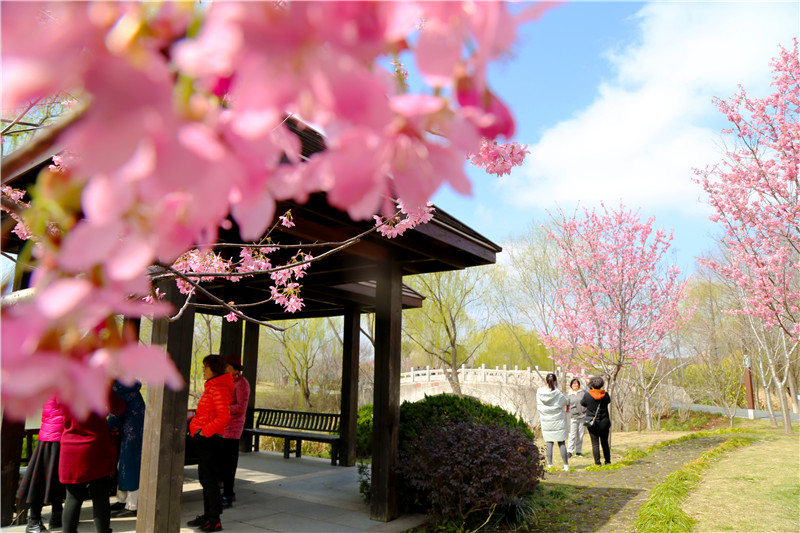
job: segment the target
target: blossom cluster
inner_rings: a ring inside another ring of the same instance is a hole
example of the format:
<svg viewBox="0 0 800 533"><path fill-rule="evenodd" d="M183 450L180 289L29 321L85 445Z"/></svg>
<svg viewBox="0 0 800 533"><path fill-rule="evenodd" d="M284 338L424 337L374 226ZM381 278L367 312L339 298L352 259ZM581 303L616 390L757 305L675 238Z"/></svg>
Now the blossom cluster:
<svg viewBox="0 0 800 533"><path fill-rule="evenodd" d="M517 142L501 143L494 141L483 139L478 153L468 155L472 164L478 167L485 169L487 173L496 175L501 177L510 173L513 167L522 165L525 159L525 156L529 153L527 145L521 145Z"/></svg>
<svg viewBox="0 0 800 533"><path fill-rule="evenodd" d="M11 415L24 416L36 410L46 396L60 390L63 400L80 411L102 409L109 380L140 378L180 386L177 371L167 357L128 338L109 348L109 316L165 313L166 307L143 301L152 291L145 269L153 263L171 264L199 243L213 242L230 214L246 243L257 240L273 221L276 200L305 201L312 192L325 191L329 204L347 211L355 219L370 219L377 211L388 215L397 196L409 206L422 206L443 182L464 194L472 190L463 168L465 154L478 151L481 138L512 137L516 125L509 109L489 87L486 74L490 63L503 57L514 42L518 23L539 17L549 4L541 3L512 14L502 2L220 2L198 8L190 3L82 2L2 2L3 111L11 112L43 96L68 94L76 101L55 145L75 155L40 175L34 205L24 220L38 240L35 301L3 310L2 400ZM326 149L307 158L289 124L306 121L319 126L326 134ZM408 57L422 77L419 93L392 83L393 74L384 67L400 53ZM80 387L68 392L58 388L63 376L53 358L85 372ZM192 255L182 260L186 269L224 266L210 255ZM126 350L137 350L143 359L137 367L118 364ZM289 281L280 291L290 308L297 308ZM45 221L56 223L59 235L39 235ZM97 344L81 342L86 331L98 328ZM38 377L21 389L11 385L30 373Z"/></svg>
<svg viewBox="0 0 800 533"><path fill-rule="evenodd" d="M409 209L402 201L398 201L397 205L399 213L391 217L386 218L375 215L374 218L377 230L380 234L388 238L394 238L403 235L407 230L428 222L433 218L434 208L432 202L427 202L424 206L414 209Z"/></svg>

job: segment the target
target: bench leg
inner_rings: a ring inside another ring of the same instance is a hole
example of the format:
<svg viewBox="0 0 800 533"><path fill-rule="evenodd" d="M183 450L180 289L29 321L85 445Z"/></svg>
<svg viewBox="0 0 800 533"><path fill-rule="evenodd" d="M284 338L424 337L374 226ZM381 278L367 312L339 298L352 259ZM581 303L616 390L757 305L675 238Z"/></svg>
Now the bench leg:
<svg viewBox="0 0 800 533"><path fill-rule="evenodd" d="M337 465L338 453L338 447L336 444L332 444L331 447L331 463L332 467Z"/></svg>
<svg viewBox="0 0 800 533"><path fill-rule="evenodd" d="M296 457L301 457L302 440L299 440L299 438L296 442L296 449L295 451Z"/></svg>
<svg viewBox="0 0 800 533"><path fill-rule="evenodd" d="M287 459L289 458L290 448L290 439L285 437L284 442L284 458Z"/></svg>

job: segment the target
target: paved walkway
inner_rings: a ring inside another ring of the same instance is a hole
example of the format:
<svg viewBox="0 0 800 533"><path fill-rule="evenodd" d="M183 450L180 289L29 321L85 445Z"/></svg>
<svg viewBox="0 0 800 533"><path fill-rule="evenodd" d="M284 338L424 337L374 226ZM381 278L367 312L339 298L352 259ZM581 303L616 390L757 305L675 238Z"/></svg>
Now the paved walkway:
<svg viewBox="0 0 800 533"><path fill-rule="evenodd" d="M310 457L284 459L281 453L259 452L241 455L237 472L236 493L237 500L232 508L225 510L222 519L224 531L232 533L241 532L264 531L295 533L334 533L373 532L388 533L404 531L421 524L424 520L422 515L405 516L386 524L370 520L368 508L358 493L357 469L331 466L329 460ZM197 466L188 466L185 470L183 493L182 533L195 531L185 526L186 522L202 512L202 490L197 477ZM114 532L136 531L136 518L124 519L112 519L111 526ZM80 531L93 532L91 503L85 501L81 517ZM24 526L2 528L9 533L24 532ZM49 515L49 508L44 508L45 525Z"/></svg>

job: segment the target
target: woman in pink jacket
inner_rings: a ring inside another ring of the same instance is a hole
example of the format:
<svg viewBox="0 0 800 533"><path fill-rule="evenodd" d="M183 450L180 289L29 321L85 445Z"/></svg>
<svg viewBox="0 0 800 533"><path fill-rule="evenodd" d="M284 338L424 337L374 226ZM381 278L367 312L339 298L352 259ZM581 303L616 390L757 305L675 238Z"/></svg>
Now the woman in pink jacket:
<svg viewBox="0 0 800 533"><path fill-rule="evenodd" d="M64 419L60 404L55 397L51 397L43 406L38 442L30 459L16 495L21 506L29 506L28 523L25 529L26 533L40 533L46 531L41 520L42 505L50 503L52 510L49 525L50 529L60 528L62 524L62 505L65 495L64 486L60 483L58 473L61 435L64 427Z"/></svg>
<svg viewBox="0 0 800 533"><path fill-rule="evenodd" d="M242 367L240 357L236 355L231 355L226 358L226 371L233 376L234 386L231 396L230 411L231 419L225 430L223 437L223 473L222 477L223 485L222 508L230 508L235 498L234 487L236 471L238 464L239 443L243 430L250 392L250 385L241 373Z"/></svg>

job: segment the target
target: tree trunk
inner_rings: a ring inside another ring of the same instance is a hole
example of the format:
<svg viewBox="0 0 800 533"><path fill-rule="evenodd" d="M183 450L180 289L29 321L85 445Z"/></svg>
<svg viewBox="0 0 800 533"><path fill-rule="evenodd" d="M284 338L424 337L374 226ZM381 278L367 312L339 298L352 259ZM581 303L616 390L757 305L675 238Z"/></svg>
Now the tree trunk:
<svg viewBox="0 0 800 533"><path fill-rule="evenodd" d="M777 420L775 416L773 404L772 399L772 395L771 391L772 387L771 384L765 386L766 405L769 416L771 425L773 428L777 428L778 424Z"/></svg>
<svg viewBox="0 0 800 533"><path fill-rule="evenodd" d="M302 381L301 385L303 396L304 401L306 408L310 409L313 407L310 398L311 395L310 388L307 381Z"/></svg>
<svg viewBox="0 0 800 533"><path fill-rule="evenodd" d="M644 401L645 415L646 429L650 432L653 428L651 414L651 407L650 400L649 396L645 396Z"/></svg>
<svg viewBox="0 0 800 533"><path fill-rule="evenodd" d="M771 379L768 379L760 361L757 364L760 379L764 389L766 409L767 409L769 416L771 427L777 428L778 424L774 412L771 395Z"/></svg>
<svg viewBox="0 0 800 533"><path fill-rule="evenodd" d="M771 366L770 369L777 391L779 397L783 421L784 433L789 434L793 434L790 415L790 409L784 389L785 387L785 379L782 383L777 377L774 366Z"/></svg>
<svg viewBox="0 0 800 533"><path fill-rule="evenodd" d="M448 381L451 386L453 393L462 398L463 394L460 385L459 377L457 369L449 368L444 368L445 374Z"/></svg>
<svg viewBox="0 0 800 533"><path fill-rule="evenodd" d="M788 384L791 404L792 408L792 412L796 414L800 412L800 403L797 396L797 386L795 377L794 373L790 367L788 370Z"/></svg>

